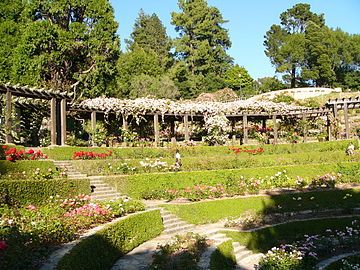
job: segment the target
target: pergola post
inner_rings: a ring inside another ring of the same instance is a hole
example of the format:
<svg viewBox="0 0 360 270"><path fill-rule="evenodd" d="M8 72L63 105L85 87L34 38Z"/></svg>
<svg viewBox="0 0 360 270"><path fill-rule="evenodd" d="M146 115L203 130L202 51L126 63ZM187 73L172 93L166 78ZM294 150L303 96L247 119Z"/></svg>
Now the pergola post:
<svg viewBox="0 0 360 270"><path fill-rule="evenodd" d="M304 127L303 134L304 132L303 137L303 142L306 142L307 140L307 129L306 116L304 112L302 115L302 120L304 125L303 129Z"/></svg>
<svg viewBox="0 0 360 270"><path fill-rule="evenodd" d="M349 127L348 114L348 105L345 101L344 104L344 112L345 128L345 133L346 139L349 139L350 137Z"/></svg>
<svg viewBox="0 0 360 270"><path fill-rule="evenodd" d="M61 120L61 145L64 146L66 145L66 111L66 107L67 103L66 99L62 99L61 102L60 108Z"/></svg>
<svg viewBox="0 0 360 270"><path fill-rule="evenodd" d="M189 141L190 140L189 129L189 123L188 114L185 114L184 117L184 129L185 141Z"/></svg>
<svg viewBox="0 0 360 270"><path fill-rule="evenodd" d="M5 116L5 143L8 144L13 142L13 139L11 134L12 126L12 95L10 91L8 90L7 89L6 96L6 106L5 111L6 109Z"/></svg>
<svg viewBox="0 0 360 270"><path fill-rule="evenodd" d="M57 138L56 133L57 135L56 115L56 111L57 109L56 102L56 98L52 98L50 102L50 109L51 109L50 113L51 123L50 127L51 135L51 145L57 145Z"/></svg>
<svg viewBox="0 0 360 270"><path fill-rule="evenodd" d="M122 129L124 130L128 130L128 127L127 118L123 113L122 116Z"/></svg>
<svg viewBox="0 0 360 270"><path fill-rule="evenodd" d="M338 124L337 119L338 114L337 111L337 103L333 104L333 113L335 124L336 125ZM338 137L338 131L336 128L335 133L335 138L337 141Z"/></svg>
<svg viewBox="0 0 360 270"><path fill-rule="evenodd" d="M330 141L332 140L331 135L331 123L330 116L331 115L327 114L327 140Z"/></svg>
<svg viewBox="0 0 360 270"><path fill-rule="evenodd" d="M236 141L235 128L236 124L236 120L234 118L231 122L231 127L233 135L232 136L232 144L235 145Z"/></svg>
<svg viewBox="0 0 360 270"><path fill-rule="evenodd" d="M247 144L248 142L248 120L247 115L245 112L243 115L243 144Z"/></svg>
<svg viewBox="0 0 360 270"><path fill-rule="evenodd" d="M155 114L154 115L154 133L155 145L158 146L160 137L159 126L159 114L157 113Z"/></svg>
<svg viewBox="0 0 360 270"><path fill-rule="evenodd" d="M274 135L274 144L277 144L278 140L278 135L277 124L277 120L276 122L277 117L275 113L272 118L273 118L273 123L274 129L273 127Z"/></svg>
<svg viewBox="0 0 360 270"><path fill-rule="evenodd" d="M92 133L92 137L93 137L94 137L96 130L96 121L97 123L96 115L96 111L92 111L91 114L91 123ZM92 138L92 146L96 146L94 141L93 138Z"/></svg>

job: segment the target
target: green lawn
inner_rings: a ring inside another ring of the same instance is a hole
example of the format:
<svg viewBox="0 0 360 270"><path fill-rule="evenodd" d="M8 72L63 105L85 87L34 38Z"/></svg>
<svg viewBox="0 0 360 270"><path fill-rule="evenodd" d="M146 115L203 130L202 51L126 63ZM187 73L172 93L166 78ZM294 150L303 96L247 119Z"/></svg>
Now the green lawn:
<svg viewBox="0 0 360 270"><path fill-rule="evenodd" d="M258 213L269 213L278 212L276 213L309 210L333 209L337 208L348 209L360 207L360 189L352 189L348 190L341 190L319 191L300 193L285 194L273 196L254 196L246 198L235 198L185 204L169 204L163 205L163 207L182 219L190 223L195 224L213 223L225 218L236 218L246 211L251 210ZM353 196L345 198L346 194L350 194ZM300 196L301 200L298 199Z"/></svg>
<svg viewBox="0 0 360 270"><path fill-rule="evenodd" d="M264 253L273 247L278 245L287 243L290 244L295 241L303 239L305 235L310 235L323 234L327 229L336 230L344 230L347 226L351 226L351 222L357 218L353 217L350 217L348 218L331 218L314 220L290 222L290 223L264 228L253 232L245 232L223 231L228 237L232 238L234 242L238 242L244 245L249 249L256 252L260 252Z"/></svg>

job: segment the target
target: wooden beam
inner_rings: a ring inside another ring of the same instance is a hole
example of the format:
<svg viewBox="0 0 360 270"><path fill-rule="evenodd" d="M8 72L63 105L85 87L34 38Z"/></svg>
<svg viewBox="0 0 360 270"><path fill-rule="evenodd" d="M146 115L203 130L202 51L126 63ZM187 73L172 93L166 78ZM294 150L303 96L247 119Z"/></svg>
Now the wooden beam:
<svg viewBox="0 0 360 270"><path fill-rule="evenodd" d="M92 138L95 135L96 129L96 121L97 123L96 111L92 111L91 114L91 123L92 133ZM92 146L96 146L94 141L93 138L92 139Z"/></svg>
<svg viewBox="0 0 360 270"><path fill-rule="evenodd" d="M274 135L274 144L277 144L278 140L278 136L277 123L276 118L277 120L277 116L275 113L272 118L273 118L273 123L274 129L273 127Z"/></svg>
<svg viewBox="0 0 360 270"><path fill-rule="evenodd" d="M62 99L61 102L60 108L61 120L61 145L64 146L66 145L66 135L67 137L66 130L67 129L66 122L66 107L67 103L66 99Z"/></svg>
<svg viewBox="0 0 360 270"><path fill-rule="evenodd" d="M185 141L189 141L190 140L189 129L189 123L188 114L185 114L184 117L184 129Z"/></svg>
<svg viewBox="0 0 360 270"><path fill-rule="evenodd" d="M5 120L5 142L6 144L13 143L13 139L11 134L12 128L12 95L10 91L7 91L6 94Z"/></svg>
<svg viewBox="0 0 360 270"><path fill-rule="evenodd" d="M243 114L243 144L247 144L248 142L248 123L247 114L245 114L247 113Z"/></svg>
<svg viewBox="0 0 360 270"><path fill-rule="evenodd" d="M346 139L349 139L350 137L349 127L348 112L348 105L345 101L344 106L344 112L345 128L345 133Z"/></svg>
<svg viewBox="0 0 360 270"><path fill-rule="evenodd" d="M157 113L155 114L154 115L154 133L155 145L157 146L159 143L160 136L159 131L159 114Z"/></svg>
<svg viewBox="0 0 360 270"><path fill-rule="evenodd" d="M57 127L56 122L56 98L52 98L50 102L50 110L51 124L50 128L51 136L51 145L57 145L57 141L56 130Z"/></svg>

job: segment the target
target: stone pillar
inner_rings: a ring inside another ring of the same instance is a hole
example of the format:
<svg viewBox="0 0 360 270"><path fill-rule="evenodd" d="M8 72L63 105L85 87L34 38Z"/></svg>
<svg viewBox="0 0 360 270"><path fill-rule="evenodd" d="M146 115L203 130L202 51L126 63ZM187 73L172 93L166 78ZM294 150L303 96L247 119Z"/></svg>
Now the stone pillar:
<svg viewBox="0 0 360 270"><path fill-rule="evenodd" d="M274 135L274 144L277 144L278 140L278 136L277 125L276 117L277 119L277 117L275 113L272 118L273 118L273 122L274 128L273 127Z"/></svg>
<svg viewBox="0 0 360 270"><path fill-rule="evenodd" d="M123 113L122 118L122 129L124 130L128 130L128 127L127 118Z"/></svg>
<svg viewBox="0 0 360 270"><path fill-rule="evenodd" d="M91 122L92 136L93 137L96 131L96 121L97 123L96 111L92 111L91 114ZM92 146L96 146L94 141L92 137L92 145Z"/></svg>
<svg viewBox="0 0 360 270"><path fill-rule="evenodd" d="M61 118L61 145L64 146L66 145L66 126L66 107L67 103L66 99L62 99L61 102L60 110Z"/></svg>
<svg viewBox="0 0 360 270"><path fill-rule="evenodd" d="M244 113L243 118L243 144L247 144L248 142L248 120L247 115L248 114Z"/></svg>
<svg viewBox="0 0 360 270"><path fill-rule="evenodd" d="M52 98L50 101L50 106L51 110L50 115L51 120L50 118L51 123L50 127L51 135L51 145L57 145L57 129L56 112L57 108L56 103L56 98Z"/></svg>
<svg viewBox="0 0 360 270"><path fill-rule="evenodd" d="M160 129L159 126L159 115L157 112L154 116L154 131L155 145L158 146L160 137L159 130Z"/></svg>
<svg viewBox="0 0 360 270"><path fill-rule="evenodd" d="M13 143L13 139L11 134L12 128L12 95L10 91L8 90L7 90L6 94L6 98L5 117L5 142L6 144Z"/></svg>
<svg viewBox="0 0 360 270"><path fill-rule="evenodd" d="M304 112L302 115L302 120L304 125L304 129L303 131L304 135L303 138L303 142L306 142L307 140L307 127L306 116Z"/></svg>
<svg viewBox="0 0 360 270"><path fill-rule="evenodd" d="M185 141L189 141L190 140L189 129L189 123L188 114L185 114L184 117L184 129Z"/></svg>
<svg viewBox="0 0 360 270"><path fill-rule="evenodd" d="M345 133L346 139L349 139L350 137L349 125L348 116L348 105L345 101L344 106L344 112L345 128Z"/></svg>
<svg viewBox="0 0 360 270"><path fill-rule="evenodd" d="M327 140L330 141L332 140L331 135L331 121L330 116L331 115L327 114Z"/></svg>

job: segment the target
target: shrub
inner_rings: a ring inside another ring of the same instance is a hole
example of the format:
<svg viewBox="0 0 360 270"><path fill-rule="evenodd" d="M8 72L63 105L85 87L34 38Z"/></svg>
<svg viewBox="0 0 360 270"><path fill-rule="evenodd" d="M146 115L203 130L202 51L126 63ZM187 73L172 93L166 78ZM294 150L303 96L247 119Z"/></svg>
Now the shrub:
<svg viewBox="0 0 360 270"><path fill-rule="evenodd" d="M34 180L39 178L39 176L44 176L43 178L49 178L50 175L52 179L53 178L59 175L52 161L35 161L23 160L15 162L6 161L0 160L0 180L10 180L8 181L16 180Z"/></svg>
<svg viewBox="0 0 360 270"><path fill-rule="evenodd" d="M85 160L94 159L106 159L112 156L112 151L108 151L107 153L98 153L92 152L80 151L78 152L74 152L72 158L73 159L81 159Z"/></svg>
<svg viewBox="0 0 360 270"><path fill-rule="evenodd" d="M303 253L297 250L293 250L289 251L283 248L278 248L274 247L265 255L265 257L260 260L258 268L260 270L275 270L273 269L282 270L300 270L307 269L302 260L303 256Z"/></svg>
<svg viewBox="0 0 360 270"><path fill-rule="evenodd" d="M157 251L154 255L154 260L150 268L151 270L160 269L158 270L177 269L198 269L196 264L199 260L200 256L207 246L206 238L194 233L190 232L184 235L176 235L172 241L164 245L158 247Z"/></svg>
<svg viewBox="0 0 360 270"><path fill-rule="evenodd" d="M56 269L61 270L84 269L110 269L116 260L142 243L159 235L163 229L162 219L159 211L156 210L132 215L110 225L93 235L84 239L78 244L68 253L61 259Z"/></svg>
<svg viewBox="0 0 360 270"><path fill-rule="evenodd" d="M337 180L337 175L336 175L332 173L328 173L321 176L314 177L309 186L311 188L334 188Z"/></svg>
<svg viewBox="0 0 360 270"><path fill-rule="evenodd" d="M83 180L57 179L55 180L14 180L10 181L4 180L0 180L0 189L1 193L0 200L0 204L4 203L12 205L41 204L47 204L49 197L59 195L62 197L72 196L78 194L90 194L90 184L89 180L81 179Z"/></svg>
<svg viewBox="0 0 360 270"><path fill-rule="evenodd" d="M2 146L3 149L5 149L6 160L13 162L17 161L18 160L35 160L47 158L47 156L43 154L40 150L36 151L32 150L34 149L29 149L28 151L24 151L23 149L18 150L16 147L8 148L8 146Z"/></svg>

